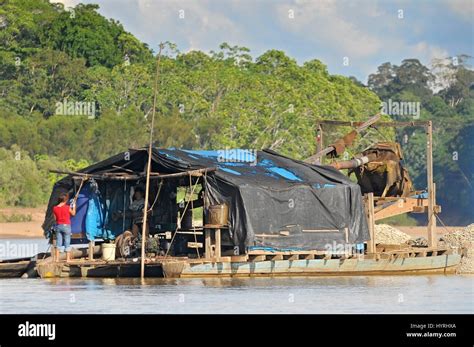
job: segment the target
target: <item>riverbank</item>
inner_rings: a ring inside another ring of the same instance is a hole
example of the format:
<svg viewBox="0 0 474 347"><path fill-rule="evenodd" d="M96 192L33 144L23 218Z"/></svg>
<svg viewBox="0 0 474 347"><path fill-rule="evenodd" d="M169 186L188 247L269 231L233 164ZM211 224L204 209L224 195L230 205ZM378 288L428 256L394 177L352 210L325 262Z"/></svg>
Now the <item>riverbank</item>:
<svg viewBox="0 0 474 347"><path fill-rule="evenodd" d="M43 231L41 227L45 217L46 206L42 206L35 208L25 208L13 207L0 209L0 214L3 218L1 219L10 219L27 220L29 221L11 222L0 222L0 239L13 239L43 238Z"/></svg>

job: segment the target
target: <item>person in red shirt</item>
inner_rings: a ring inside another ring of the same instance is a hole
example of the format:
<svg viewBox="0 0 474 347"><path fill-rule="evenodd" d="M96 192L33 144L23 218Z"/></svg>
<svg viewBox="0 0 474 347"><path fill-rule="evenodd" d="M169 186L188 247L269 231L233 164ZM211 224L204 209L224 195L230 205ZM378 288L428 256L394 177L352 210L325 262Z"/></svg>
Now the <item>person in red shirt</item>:
<svg viewBox="0 0 474 347"><path fill-rule="evenodd" d="M71 249L70 242L71 244L71 225L70 216L74 216L76 213L76 205L74 200L72 206L68 204L69 197L69 193L60 193L59 200L57 205L53 207L53 213L55 217L56 221L56 243L55 258L57 262L59 259L60 252L66 252L66 262L70 261L71 259L70 253Z"/></svg>

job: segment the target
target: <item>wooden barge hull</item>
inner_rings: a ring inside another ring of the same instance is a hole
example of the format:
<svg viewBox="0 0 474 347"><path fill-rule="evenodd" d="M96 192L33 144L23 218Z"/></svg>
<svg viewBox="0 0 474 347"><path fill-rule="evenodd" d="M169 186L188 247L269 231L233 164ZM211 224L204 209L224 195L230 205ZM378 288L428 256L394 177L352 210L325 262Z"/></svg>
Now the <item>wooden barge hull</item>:
<svg viewBox="0 0 474 347"><path fill-rule="evenodd" d="M250 262L221 262L196 264L188 263L163 263L163 271L166 277L190 278L195 277L222 277L275 276L316 276L339 275L398 275L435 273L442 274L454 273L461 259L461 255L452 254L438 256L414 258L374 259L323 259L301 260L285 260Z"/></svg>
<svg viewBox="0 0 474 347"><path fill-rule="evenodd" d="M279 276L341 276L364 275L401 275L424 274L454 274L461 260L461 255L455 254L445 254L436 256L405 258L399 257L383 259L317 259L246 261L217 261L163 260L145 264L145 277L186 278L221 277L256 277ZM66 277L140 277L140 264L136 262L115 262L98 264L83 262L78 264L56 263L49 262L37 265L38 274L43 278Z"/></svg>

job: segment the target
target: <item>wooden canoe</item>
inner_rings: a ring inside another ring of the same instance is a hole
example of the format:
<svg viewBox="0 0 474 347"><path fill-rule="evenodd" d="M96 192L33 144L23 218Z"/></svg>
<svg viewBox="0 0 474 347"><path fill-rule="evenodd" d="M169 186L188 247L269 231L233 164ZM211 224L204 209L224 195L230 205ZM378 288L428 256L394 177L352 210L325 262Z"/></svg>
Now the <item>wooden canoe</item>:
<svg viewBox="0 0 474 347"><path fill-rule="evenodd" d="M0 262L0 278L18 278L22 276L27 270L31 262L30 260L21 260L23 261L9 262Z"/></svg>

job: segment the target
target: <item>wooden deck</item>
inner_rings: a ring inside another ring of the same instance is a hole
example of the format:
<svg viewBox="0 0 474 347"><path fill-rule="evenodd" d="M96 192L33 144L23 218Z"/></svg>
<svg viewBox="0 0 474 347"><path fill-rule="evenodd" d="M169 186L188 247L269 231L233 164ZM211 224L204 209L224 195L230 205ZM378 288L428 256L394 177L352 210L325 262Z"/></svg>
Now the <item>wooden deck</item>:
<svg viewBox="0 0 474 347"><path fill-rule="evenodd" d="M439 273L443 274L454 273L461 260L461 254L450 254L445 250L419 249L402 251L388 251L360 256L341 256L334 258L322 252L285 252L275 253L269 252L253 253L237 256L226 256L208 259L198 259L163 257L147 261L145 267L145 277L195 278L204 277L234 277L279 276L376 275L397 275ZM37 263L38 275L43 278L72 277L140 277L140 261L127 260L106 262L101 260L90 261L83 259L68 263L47 260Z"/></svg>

